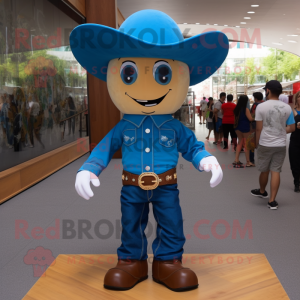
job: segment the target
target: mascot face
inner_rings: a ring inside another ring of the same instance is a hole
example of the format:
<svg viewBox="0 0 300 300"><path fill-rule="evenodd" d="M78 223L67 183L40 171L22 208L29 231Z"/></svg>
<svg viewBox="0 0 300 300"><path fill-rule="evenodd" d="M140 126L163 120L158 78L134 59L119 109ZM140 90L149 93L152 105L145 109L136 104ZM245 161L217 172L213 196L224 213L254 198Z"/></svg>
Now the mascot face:
<svg viewBox="0 0 300 300"><path fill-rule="evenodd" d="M163 114L172 114L180 108L186 97L188 90L190 81L189 68L185 63L170 59L146 58L139 58L130 57L114 59L109 62L107 74L107 85L110 96L114 103L121 112L125 114L142 114L146 115Z"/></svg>

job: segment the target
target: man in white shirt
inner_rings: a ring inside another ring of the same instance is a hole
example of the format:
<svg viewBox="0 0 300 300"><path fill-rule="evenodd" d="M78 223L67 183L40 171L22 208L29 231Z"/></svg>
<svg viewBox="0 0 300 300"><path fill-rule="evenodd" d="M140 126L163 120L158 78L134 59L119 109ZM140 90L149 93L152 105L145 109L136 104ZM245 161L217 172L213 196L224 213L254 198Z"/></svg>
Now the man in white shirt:
<svg viewBox="0 0 300 300"><path fill-rule="evenodd" d="M256 140L258 160L258 169L261 173L259 178L260 188L252 190L251 194L258 197L267 198L268 194L265 189L268 182L269 173L271 172L271 184L270 199L267 206L271 209L278 209L278 203L275 199L280 185L280 173L286 154L286 134L295 131L295 123L293 113L291 107L283 102L279 101L279 96L282 92L282 88L281 83L275 80L270 80L265 87L267 101L257 106L255 115L256 125Z"/></svg>
<svg viewBox="0 0 300 300"><path fill-rule="evenodd" d="M203 124L207 124L205 122L205 115L207 108L207 102L205 97L203 97L203 98L200 102L200 123L198 124L202 124L202 123L201 117L203 117Z"/></svg>
<svg viewBox="0 0 300 300"><path fill-rule="evenodd" d="M223 136L222 126L223 112L221 108L226 99L226 94L227 93L223 92L221 93L220 94L220 98L214 105L214 116L216 124L215 141L213 144L217 145L220 141L221 144Z"/></svg>

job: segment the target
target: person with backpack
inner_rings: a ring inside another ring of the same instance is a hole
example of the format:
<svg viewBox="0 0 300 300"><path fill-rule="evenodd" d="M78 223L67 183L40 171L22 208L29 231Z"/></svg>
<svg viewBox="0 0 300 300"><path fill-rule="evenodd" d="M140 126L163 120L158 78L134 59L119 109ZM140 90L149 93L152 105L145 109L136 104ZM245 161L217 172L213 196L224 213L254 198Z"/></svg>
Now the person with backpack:
<svg viewBox="0 0 300 300"><path fill-rule="evenodd" d="M213 144L217 145L222 142L223 137L222 122L223 116L223 112L221 108L226 98L226 94L225 92L221 92L220 94L220 98L214 105L214 116L216 124L216 128L215 133L216 140Z"/></svg>

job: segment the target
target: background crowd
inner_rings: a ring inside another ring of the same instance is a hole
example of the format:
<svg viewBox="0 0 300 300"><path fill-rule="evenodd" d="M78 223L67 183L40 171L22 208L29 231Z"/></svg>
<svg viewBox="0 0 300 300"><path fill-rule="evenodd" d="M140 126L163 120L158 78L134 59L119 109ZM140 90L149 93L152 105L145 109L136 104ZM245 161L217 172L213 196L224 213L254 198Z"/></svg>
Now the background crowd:
<svg viewBox="0 0 300 300"><path fill-rule="evenodd" d="M59 139L63 142L65 141L65 132L70 135L75 133L75 124L79 122L79 118L74 117L77 113L87 109L87 105L86 101L82 102L74 101L73 97L69 95L56 103L50 104L46 107L40 103L38 95L35 89L25 93L22 88L16 88L12 94L9 94L4 91L0 94L0 121L2 145L14 150L15 151L20 151L25 147L33 148L36 140L43 148L45 147L41 135L41 130L47 130L52 131L55 125L59 128L60 135Z"/></svg>
<svg viewBox="0 0 300 300"><path fill-rule="evenodd" d="M213 143L225 151L232 148L235 153L235 157L233 163L233 168L257 167L261 174L259 180L260 188L251 191L252 195L264 198L270 197L265 190L270 173L271 175L271 189L270 200L268 203L269 208L274 209L278 209L278 203L275 199L277 194L280 183L280 172L285 158L287 145L287 134L291 133L289 140L289 155L290 165L294 179L295 192L300 192L299 186L300 170L300 91L293 96L293 103L289 104L289 99L287 95L282 94L282 86L278 81L272 80L265 85L265 96L258 91L253 94L254 103L250 106L250 101L247 95L242 95L234 102L232 94L220 93L220 98L216 101L210 96L207 102L204 96L202 100L198 111L200 120L200 124L205 124L208 130L207 141L213 141ZM241 162L239 154L245 151L246 163ZM257 155L257 164L254 162ZM213 132L214 137L210 138Z"/></svg>

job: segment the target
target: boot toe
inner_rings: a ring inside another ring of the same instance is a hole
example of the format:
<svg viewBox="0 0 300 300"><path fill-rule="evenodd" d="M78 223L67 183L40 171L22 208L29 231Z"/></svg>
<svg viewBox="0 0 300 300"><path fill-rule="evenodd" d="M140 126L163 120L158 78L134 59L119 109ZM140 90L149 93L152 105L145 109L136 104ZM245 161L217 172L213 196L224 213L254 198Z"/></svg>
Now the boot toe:
<svg viewBox="0 0 300 300"><path fill-rule="evenodd" d="M182 291L194 289L198 287L198 279L196 275L192 270L188 269L182 269L175 272L171 275L165 280L164 279L164 284L172 290L177 291Z"/></svg>
<svg viewBox="0 0 300 300"><path fill-rule="evenodd" d="M128 273L122 270L118 269L110 269L106 274L104 280L104 287L108 289L119 290L127 290L132 288L139 280Z"/></svg>

